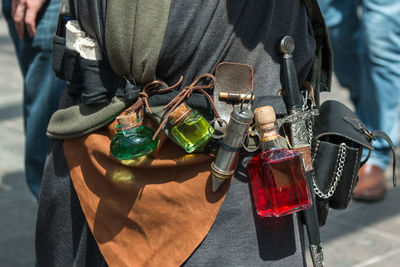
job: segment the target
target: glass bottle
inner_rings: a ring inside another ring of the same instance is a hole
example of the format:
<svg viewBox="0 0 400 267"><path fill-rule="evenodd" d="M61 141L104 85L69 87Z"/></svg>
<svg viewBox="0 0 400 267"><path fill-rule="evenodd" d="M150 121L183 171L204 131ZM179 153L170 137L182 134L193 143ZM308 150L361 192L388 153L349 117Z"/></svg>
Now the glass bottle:
<svg viewBox="0 0 400 267"><path fill-rule="evenodd" d="M255 121L257 126L257 130L261 137L261 146L262 152L253 158L247 165L254 203L258 215L264 217L278 217L309 208L312 204L311 197L306 178L304 166L302 157L300 153L291 149L286 149L281 146L279 139L280 136L275 125L276 116L271 105L255 109Z"/></svg>
<svg viewBox="0 0 400 267"><path fill-rule="evenodd" d="M69 1L67 0L62 0L61 3L58 21L56 32L56 36L57 35L61 37L65 37L65 26L67 22L73 19L72 14L71 16Z"/></svg>
<svg viewBox="0 0 400 267"><path fill-rule="evenodd" d="M206 119L196 110L192 109L184 103L182 103L170 114L169 118L169 122L172 127L171 131L173 136L180 145L185 149L187 153L191 153L207 142L211 136L209 132L213 133L214 130Z"/></svg>
<svg viewBox="0 0 400 267"><path fill-rule="evenodd" d="M141 125L136 113L129 113L117 117L118 124L117 129L119 132L113 136L110 146L110 151L117 159L122 160L131 159L145 155L149 154L157 149L158 141L158 136L156 140L152 140L155 131L147 126Z"/></svg>

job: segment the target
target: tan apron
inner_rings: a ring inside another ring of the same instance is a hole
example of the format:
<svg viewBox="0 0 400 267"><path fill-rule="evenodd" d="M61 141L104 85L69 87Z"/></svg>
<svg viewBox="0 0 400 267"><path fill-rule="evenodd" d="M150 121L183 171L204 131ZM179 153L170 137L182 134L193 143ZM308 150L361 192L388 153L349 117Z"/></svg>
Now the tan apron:
<svg viewBox="0 0 400 267"><path fill-rule="evenodd" d="M179 266L188 258L209 232L225 196L229 183L225 184L216 194L211 191L210 163L213 157L206 154L186 154L184 150L162 136L163 143L156 159L146 156L133 160L118 161L109 152L110 139L115 133L115 122L85 137L64 140L64 150L71 177L87 221L101 252L109 266Z"/></svg>

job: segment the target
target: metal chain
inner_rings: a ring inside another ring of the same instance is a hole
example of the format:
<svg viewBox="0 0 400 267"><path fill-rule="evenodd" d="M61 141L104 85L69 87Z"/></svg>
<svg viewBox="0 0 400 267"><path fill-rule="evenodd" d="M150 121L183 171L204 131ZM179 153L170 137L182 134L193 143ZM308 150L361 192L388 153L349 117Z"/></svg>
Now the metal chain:
<svg viewBox="0 0 400 267"><path fill-rule="evenodd" d="M312 119L308 119L307 121L306 119L306 124L308 131L308 143L311 145L313 137L313 128Z"/></svg>
<svg viewBox="0 0 400 267"><path fill-rule="evenodd" d="M336 171L335 172L334 182L332 186L329 189L327 193L323 193L319 188L316 182L314 176L313 179L313 184L314 190L316 195L321 198L326 199L330 198L334 193L336 189L341 178L345 162L346 154L346 145L345 143L341 143L339 147L339 160Z"/></svg>

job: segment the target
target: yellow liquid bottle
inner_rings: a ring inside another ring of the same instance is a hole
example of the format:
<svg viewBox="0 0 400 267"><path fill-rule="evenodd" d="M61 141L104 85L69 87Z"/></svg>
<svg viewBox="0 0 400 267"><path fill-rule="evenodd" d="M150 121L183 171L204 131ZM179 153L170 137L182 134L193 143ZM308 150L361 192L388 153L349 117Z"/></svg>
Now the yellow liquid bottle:
<svg viewBox="0 0 400 267"><path fill-rule="evenodd" d="M206 143L210 138L214 130L208 122L197 110L193 110L184 103L180 104L176 110L172 112L169 118L169 121L172 126L172 135L181 146L183 148L189 153L191 153Z"/></svg>

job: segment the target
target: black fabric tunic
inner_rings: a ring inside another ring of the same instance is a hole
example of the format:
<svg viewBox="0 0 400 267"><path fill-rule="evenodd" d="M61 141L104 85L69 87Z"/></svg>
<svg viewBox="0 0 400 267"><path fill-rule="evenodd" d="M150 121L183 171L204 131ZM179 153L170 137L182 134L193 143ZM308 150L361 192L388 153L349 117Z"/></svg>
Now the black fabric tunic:
<svg viewBox="0 0 400 267"><path fill-rule="evenodd" d="M278 91L282 89L281 58L277 48L281 38L285 35L292 35L296 44L294 55L299 81L303 81L310 69L315 49L315 42L306 11L299 0L241 0L195 1L173 0L165 36L162 46L156 75L171 85L183 74L185 86L202 73L214 73L216 65L223 61L237 62L251 65L255 70L254 74L255 107L272 104L279 114L287 113L282 97L276 96ZM250 156L242 155L238 169L223 204L212 228L203 242L185 263L186 266L304 266L303 229L295 214L279 218L262 219L256 216L251 201L245 167ZM40 266L102 266L106 264L88 227L72 184L62 148L62 142L57 141L52 144L46 164L39 206L36 237L38 262ZM79 16L87 33L95 33L98 39L104 36L99 28L95 30L87 17ZM171 96L149 98L152 105L158 105L169 102ZM63 107L71 105L70 98L65 94ZM195 106L199 105L198 96L188 101ZM206 101L201 100L200 105L207 106ZM97 6L105 6L101 3Z"/></svg>
<svg viewBox="0 0 400 267"><path fill-rule="evenodd" d="M270 0L266 1L248 0L193 1L175 0L172 2L170 15L163 44L161 50L157 72L157 76L170 84L176 83L180 75L184 75L184 84L188 84L202 73L214 73L217 64L224 61L248 64L254 68L254 87L255 97L254 108L268 104L273 105L277 114L286 114L286 109L282 97L276 95L282 89L281 56L278 49L280 41L284 35L290 35L294 38L296 46L294 53L294 58L299 81L304 81L310 68L315 50L315 42L311 26L304 7L299 0ZM197 100L188 103L197 105Z"/></svg>

